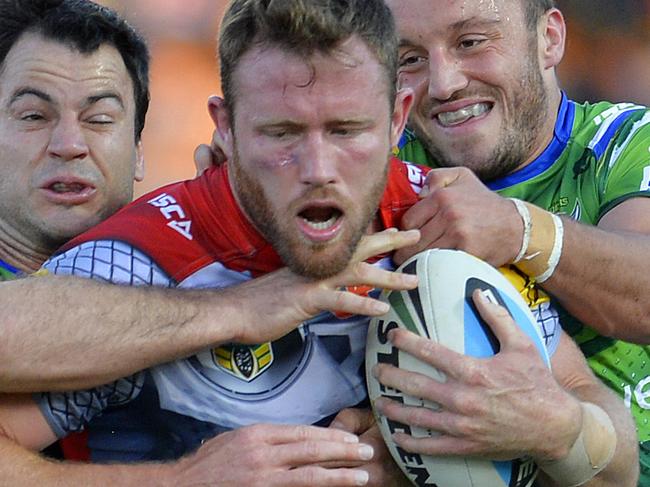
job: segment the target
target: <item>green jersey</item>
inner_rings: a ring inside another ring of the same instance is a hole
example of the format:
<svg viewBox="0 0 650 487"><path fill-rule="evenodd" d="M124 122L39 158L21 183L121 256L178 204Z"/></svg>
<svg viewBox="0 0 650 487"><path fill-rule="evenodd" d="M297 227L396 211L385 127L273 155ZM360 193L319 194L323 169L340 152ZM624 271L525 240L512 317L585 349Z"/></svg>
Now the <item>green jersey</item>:
<svg viewBox="0 0 650 487"><path fill-rule="evenodd" d="M576 104L563 95L552 142L538 158L523 168L498 180L490 182L488 186L503 196L519 198L552 212L566 215L585 224L596 225L606 212L624 200L639 196L650 196L650 111L646 107L630 104L614 104L605 102L594 104ZM631 410L636 421L639 440L642 445L642 478L639 485L650 486L650 347L637 345L601 336L565 312L561 312L563 328L573 337L580 346L594 372L603 382L620 395ZM400 141L399 157L405 160L434 167L435 163L412 133L407 130Z"/></svg>

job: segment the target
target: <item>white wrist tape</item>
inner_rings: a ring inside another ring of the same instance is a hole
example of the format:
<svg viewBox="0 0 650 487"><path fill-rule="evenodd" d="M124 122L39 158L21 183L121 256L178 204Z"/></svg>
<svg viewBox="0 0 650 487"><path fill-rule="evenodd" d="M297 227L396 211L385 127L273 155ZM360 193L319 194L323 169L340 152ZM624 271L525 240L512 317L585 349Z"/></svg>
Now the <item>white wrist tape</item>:
<svg viewBox="0 0 650 487"><path fill-rule="evenodd" d="M551 277L559 262L562 251L563 243L563 232L564 232L562 220L556 215L552 214L553 221L555 228L555 234L553 247L548 262L548 267L543 273L537 276L534 276L537 282L542 283Z"/></svg>
<svg viewBox="0 0 650 487"><path fill-rule="evenodd" d="M513 262L521 270L536 281L542 283L551 277L558 266L562 252L564 231L562 220L556 215L524 201L512 199L524 223L524 235L521 250Z"/></svg>
<svg viewBox="0 0 650 487"><path fill-rule="evenodd" d="M582 427L579 435L567 456L562 459L548 462L538 461L538 466L549 476L562 487L570 487L579 486L590 480L607 466L613 457L617 442L616 433L612 421L605 411L594 404L582 402Z"/></svg>
<svg viewBox="0 0 650 487"><path fill-rule="evenodd" d="M523 222L523 235L521 247L519 252L512 263L516 263L522 260L528 249L529 244L532 224L529 210L522 200L514 198L509 198L514 204Z"/></svg>

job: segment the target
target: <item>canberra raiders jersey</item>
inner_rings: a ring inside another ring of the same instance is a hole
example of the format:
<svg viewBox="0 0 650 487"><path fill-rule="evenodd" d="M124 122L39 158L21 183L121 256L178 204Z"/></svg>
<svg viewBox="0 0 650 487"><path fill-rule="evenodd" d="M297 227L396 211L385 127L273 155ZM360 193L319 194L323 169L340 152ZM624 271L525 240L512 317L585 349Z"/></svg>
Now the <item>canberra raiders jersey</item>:
<svg viewBox="0 0 650 487"><path fill-rule="evenodd" d="M321 313L278 341L252 346L232 344L204 351L190 358L161 365L101 387L71 393L49 393L36 396L43 413L56 434L60 436L88 427L87 443L92 461L132 461L173 459L197 447L202 440L231 429L255 423L326 424L340 409L358 404L367 398L363 369L368 318ZM78 275L122 284L188 288L232 286L283 266L273 248L254 229L238 207L227 182L227 167L210 169L196 180L170 185L137 200L104 223L67 245L45 265L51 273ZM427 169L391 160L388 183L377 214L383 227L397 226L403 213L416 202ZM558 315L542 305L538 313L539 326L551 355L559 339ZM390 258L382 258L375 264L392 269ZM519 284L523 293L530 294L523 280ZM511 279L522 279L513 273Z"/></svg>
<svg viewBox="0 0 650 487"><path fill-rule="evenodd" d="M650 196L650 112L646 107L630 104L613 104L605 102L594 104L578 104L569 100L563 94L553 139L544 152L534 161L520 170L488 184L490 188L507 197L516 197L558 214L562 214L587 224L596 225L606 212L626 199L641 196ZM562 325L576 340L597 376L623 398L635 416L640 442L650 441L650 347L635 345L601 336L566 313L561 317ZM401 139L399 156L407 160L435 167L435 163L412 133L408 132Z"/></svg>

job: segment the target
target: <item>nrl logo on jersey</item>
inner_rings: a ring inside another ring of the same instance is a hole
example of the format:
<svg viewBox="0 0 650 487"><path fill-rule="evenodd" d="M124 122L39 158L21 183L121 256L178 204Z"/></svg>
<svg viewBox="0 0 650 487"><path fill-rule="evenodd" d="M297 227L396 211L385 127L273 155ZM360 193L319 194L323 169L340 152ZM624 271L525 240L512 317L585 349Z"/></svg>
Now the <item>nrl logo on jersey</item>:
<svg viewBox="0 0 650 487"><path fill-rule="evenodd" d="M274 359L272 344L269 342L259 345L239 345L241 344L223 346L212 350L212 358L215 364L222 370L242 380L249 382L257 377L270 367Z"/></svg>

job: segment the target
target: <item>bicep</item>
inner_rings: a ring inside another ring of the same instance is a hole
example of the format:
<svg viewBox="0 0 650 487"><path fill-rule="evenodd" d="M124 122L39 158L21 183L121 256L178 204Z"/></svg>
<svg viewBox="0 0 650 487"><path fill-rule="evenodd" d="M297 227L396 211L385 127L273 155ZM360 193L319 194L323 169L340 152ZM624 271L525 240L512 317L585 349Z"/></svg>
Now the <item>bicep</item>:
<svg viewBox="0 0 650 487"><path fill-rule="evenodd" d="M27 448L34 450L40 450L57 440L57 436L51 428L33 397L26 394L0 394L0 434Z"/></svg>

